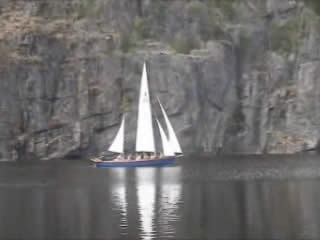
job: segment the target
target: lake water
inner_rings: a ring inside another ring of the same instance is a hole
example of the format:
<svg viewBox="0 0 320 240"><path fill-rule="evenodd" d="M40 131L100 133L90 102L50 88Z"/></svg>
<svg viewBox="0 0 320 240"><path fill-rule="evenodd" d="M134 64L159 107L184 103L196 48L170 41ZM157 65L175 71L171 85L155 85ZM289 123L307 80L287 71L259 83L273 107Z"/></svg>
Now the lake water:
<svg viewBox="0 0 320 240"><path fill-rule="evenodd" d="M318 156L299 155L297 156L262 156L222 157L218 158L192 157L181 159L177 165L163 168L97 169L85 161L61 161L34 163L0 163L0 239L46 239L50 238L71 239L275 239L320 239L320 233L320 160Z"/></svg>

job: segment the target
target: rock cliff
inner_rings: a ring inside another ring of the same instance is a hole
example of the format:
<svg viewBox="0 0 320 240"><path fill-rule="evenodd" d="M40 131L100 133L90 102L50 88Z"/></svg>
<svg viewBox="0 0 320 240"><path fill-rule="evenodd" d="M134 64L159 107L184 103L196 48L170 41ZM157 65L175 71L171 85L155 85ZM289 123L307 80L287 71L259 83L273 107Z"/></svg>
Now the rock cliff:
<svg viewBox="0 0 320 240"><path fill-rule="evenodd" d="M135 136L136 116L139 84L143 61L147 62L152 95L160 97L172 121L185 152L260 153L291 153L315 147L319 139L320 109L320 81L317 76L320 71L320 27L320 5L314 0L129 0L0 0L0 156L0 160L71 158L95 154L105 151L117 130L123 111L128 113L127 146L132 149ZM159 114L159 109L154 101L154 111Z"/></svg>

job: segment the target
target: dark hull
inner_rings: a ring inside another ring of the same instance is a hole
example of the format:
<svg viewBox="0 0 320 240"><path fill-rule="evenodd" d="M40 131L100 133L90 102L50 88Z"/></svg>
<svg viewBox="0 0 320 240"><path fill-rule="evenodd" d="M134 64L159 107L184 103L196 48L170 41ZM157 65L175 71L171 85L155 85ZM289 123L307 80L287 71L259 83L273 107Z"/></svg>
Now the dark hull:
<svg viewBox="0 0 320 240"><path fill-rule="evenodd" d="M119 167L139 167L158 166L164 166L175 163L176 158L174 157L167 157L165 158L156 159L140 160L120 161L106 161L96 162L96 167L100 168Z"/></svg>

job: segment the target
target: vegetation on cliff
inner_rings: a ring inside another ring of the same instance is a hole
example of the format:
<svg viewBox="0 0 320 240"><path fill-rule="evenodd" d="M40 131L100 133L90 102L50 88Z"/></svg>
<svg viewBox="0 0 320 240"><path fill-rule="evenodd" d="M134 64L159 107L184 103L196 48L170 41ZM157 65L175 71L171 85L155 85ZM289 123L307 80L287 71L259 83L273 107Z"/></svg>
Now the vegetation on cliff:
<svg viewBox="0 0 320 240"><path fill-rule="evenodd" d="M317 79L319 52L319 2L314 0L294 1L280 0L203 0L178 1L116 0L65 0L47 1L25 0L2 0L0 4L0 40L1 114L10 117L11 125L0 120L0 135L5 137L0 142L0 150L3 159L11 159L23 153L37 156L43 160L83 153L95 153L103 150L117 126L121 112L134 112L136 107L133 103L137 95L137 85L141 72L141 63L147 58L151 79L151 89L162 97L174 124L178 125L183 147L196 151L214 151L218 148L225 152L294 152L313 145L318 141L317 130L320 119L318 112L319 92ZM134 135L129 127L129 142Z"/></svg>

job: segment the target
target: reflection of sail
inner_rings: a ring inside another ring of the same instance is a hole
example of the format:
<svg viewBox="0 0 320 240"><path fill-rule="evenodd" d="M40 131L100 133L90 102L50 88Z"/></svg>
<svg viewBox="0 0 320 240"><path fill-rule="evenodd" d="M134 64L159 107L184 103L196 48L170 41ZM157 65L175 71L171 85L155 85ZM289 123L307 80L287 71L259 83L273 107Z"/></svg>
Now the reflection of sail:
<svg viewBox="0 0 320 240"><path fill-rule="evenodd" d="M161 169L161 178L160 193L159 206L161 210L158 219L159 222L156 224L162 229L159 229L161 232L169 236L175 235L175 226L174 222L179 221L179 214L178 212L179 208L179 204L181 197L181 184L178 180L178 183L176 179L180 177L181 171L181 167L175 167L173 168Z"/></svg>
<svg viewBox="0 0 320 240"><path fill-rule="evenodd" d="M177 204L180 200L181 189L181 185L178 183L174 184L170 184L161 186L161 204L165 206L162 206L162 209L167 209L169 213L176 210L177 206Z"/></svg>
<svg viewBox="0 0 320 240"><path fill-rule="evenodd" d="M124 169L114 169L113 173L117 174L117 179L119 179L119 184L114 184L112 190L112 195L114 199L114 203L116 206L116 210L117 208L120 212L120 217L121 215L120 222L120 227L124 229L128 228L127 209L126 193L125 180L125 171L121 171ZM120 170L118 171L115 170Z"/></svg>
<svg viewBox="0 0 320 240"><path fill-rule="evenodd" d="M153 223L155 207L155 195L156 193L154 181L155 169L149 169L145 168L143 169L139 169L138 176L137 174L138 180L137 188L138 202L138 208L140 217L141 227L143 239L153 239Z"/></svg>

